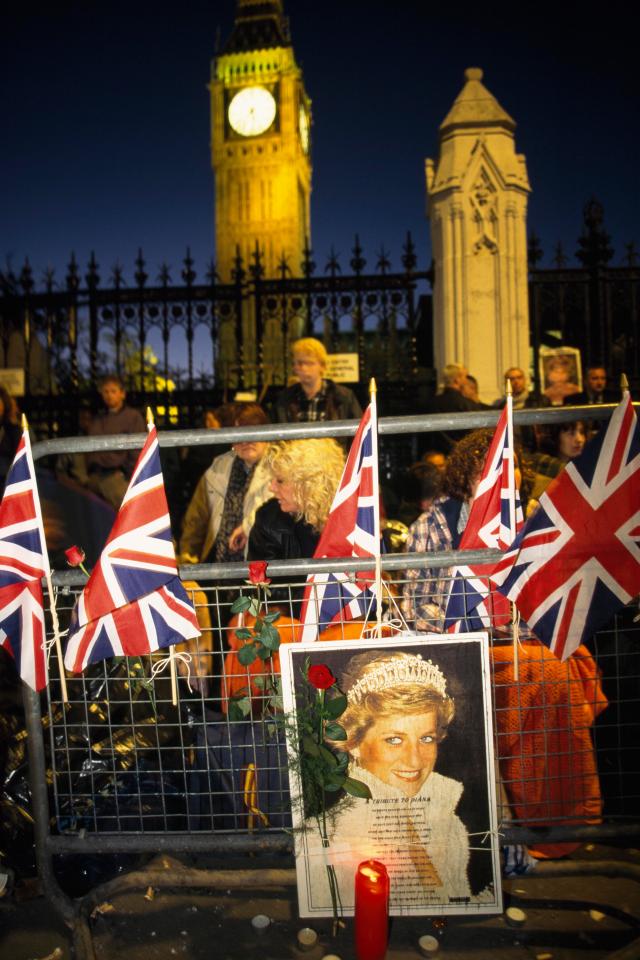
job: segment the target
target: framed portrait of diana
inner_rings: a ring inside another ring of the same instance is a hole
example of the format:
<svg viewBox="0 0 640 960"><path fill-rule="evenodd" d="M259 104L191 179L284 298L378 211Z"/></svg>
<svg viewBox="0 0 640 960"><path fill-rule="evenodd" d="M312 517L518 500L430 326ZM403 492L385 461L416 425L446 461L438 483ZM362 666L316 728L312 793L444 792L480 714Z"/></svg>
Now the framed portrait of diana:
<svg viewBox="0 0 640 960"><path fill-rule="evenodd" d="M486 633L450 636L405 633L385 639L283 645L280 649L284 708L291 727L287 735L300 916L332 916L337 898L343 915L353 915L355 872L361 861L375 859L385 864L390 878L390 915L426 915L498 913L502 911L488 650ZM318 703L326 713L318 725Z"/></svg>

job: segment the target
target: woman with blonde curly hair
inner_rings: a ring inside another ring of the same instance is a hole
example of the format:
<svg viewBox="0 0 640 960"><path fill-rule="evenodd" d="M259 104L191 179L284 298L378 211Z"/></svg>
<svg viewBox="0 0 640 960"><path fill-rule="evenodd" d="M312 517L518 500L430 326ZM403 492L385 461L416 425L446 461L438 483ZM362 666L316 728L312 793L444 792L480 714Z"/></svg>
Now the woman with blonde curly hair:
<svg viewBox="0 0 640 960"><path fill-rule="evenodd" d="M344 466L344 451L334 439L302 439L277 443L268 452L265 463L271 475L270 489L275 497L261 506L257 512L249 540L248 560L278 560L299 559L312 556L329 513Z"/></svg>

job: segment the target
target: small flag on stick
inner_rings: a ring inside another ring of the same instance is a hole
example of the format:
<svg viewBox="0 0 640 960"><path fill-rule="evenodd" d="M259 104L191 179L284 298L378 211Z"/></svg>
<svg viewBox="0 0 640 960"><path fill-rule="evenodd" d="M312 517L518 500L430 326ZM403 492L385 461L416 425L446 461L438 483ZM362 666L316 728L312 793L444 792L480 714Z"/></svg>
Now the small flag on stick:
<svg viewBox="0 0 640 960"><path fill-rule="evenodd" d="M371 403L366 409L351 446L346 465L325 526L314 554L314 558L335 557L375 557L380 555L379 522L379 503L376 446L374 441L375 417L375 404ZM302 605L303 641L314 641L321 630L333 622L366 616L376 596L374 571L361 571L356 574L355 583L345 572L333 571L329 573L312 574L308 576Z"/></svg>
<svg viewBox="0 0 640 960"><path fill-rule="evenodd" d="M0 507L0 643L13 657L22 680L36 692L46 687L48 680L47 659L45 649L45 621L41 579L46 576L50 583L50 569L27 424L23 418L23 431L14 460L9 470ZM54 602L51 591L50 600L53 612Z"/></svg>
<svg viewBox="0 0 640 960"><path fill-rule="evenodd" d="M156 428L151 423L148 437L139 458L107 543L74 609L65 658L66 667L73 672L81 672L87 665L112 656L141 656L198 636L200 632L194 609L178 575L174 546L172 542L168 508L161 469Z"/></svg>

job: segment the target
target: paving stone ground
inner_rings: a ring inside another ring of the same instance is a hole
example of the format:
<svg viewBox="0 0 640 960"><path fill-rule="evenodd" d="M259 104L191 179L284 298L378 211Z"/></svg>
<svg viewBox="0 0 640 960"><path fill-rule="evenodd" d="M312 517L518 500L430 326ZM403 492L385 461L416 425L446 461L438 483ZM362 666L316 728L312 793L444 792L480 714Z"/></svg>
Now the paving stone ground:
<svg viewBox="0 0 640 960"><path fill-rule="evenodd" d="M329 953L346 960L355 960L352 921L333 939L330 921L312 922L320 941L315 949L303 953L297 946L297 931L310 922L298 919L294 887L280 887L269 890L237 889L214 891L157 890L149 900L143 890L118 894L111 899L106 912L97 914L91 925L97 960L242 960L319 960ZM418 960L418 939L425 934L436 936L439 947L433 956L445 960L603 960L622 950L626 960L640 957L640 884L627 878L604 878L596 873L585 877L533 877L504 883L505 906L517 906L527 915L523 927L510 927L505 916L454 918L435 923L429 918L397 918L392 921L387 960ZM0 960L66 960L71 957L70 935L42 895L37 895L33 884L21 891L20 884L11 896L0 899ZM640 851L589 845L574 854L572 859L595 862L614 859L640 864ZM264 934L255 933L250 921L256 914L265 914L272 921Z"/></svg>

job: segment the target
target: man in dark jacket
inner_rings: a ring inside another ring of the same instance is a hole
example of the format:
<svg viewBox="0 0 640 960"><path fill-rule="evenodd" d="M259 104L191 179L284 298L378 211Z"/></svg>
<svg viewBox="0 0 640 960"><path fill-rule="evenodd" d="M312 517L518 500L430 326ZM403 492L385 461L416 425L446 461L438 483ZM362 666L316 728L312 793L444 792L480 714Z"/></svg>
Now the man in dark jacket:
<svg viewBox="0 0 640 960"><path fill-rule="evenodd" d="M442 372L443 390L431 400L428 409L428 413L449 413L468 412L487 409L487 405L471 399L465 395L465 391L467 376L467 370L462 364L452 363L444 367ZM449 455L455 443L470 431L441 431L432 433L427 436L429 447Z"/></svg>
<svg viewBox="0 0 640 960"><path fill-rule="evenodd" d="M88 487L118 510L125 493L140 451L134 450L113 450L87 454ZM116 376L107 376L101 381L100 392L106 411L92 420L89 430L90 436L109 436L123 434L146 433L144 418L139 411L126 405L126 393L122 381Z"/></svg>
<svg viewBox="0 0 640 960"><path fill-rule="evenodd" d="M323 344L315 338L303 338L294 342L292 349L293 357L293 370L299 382L284 390L280 395L276 403L276 422L304 422L352 419L359 419L363 413L357 399L351 390L324 377L327 364L327 353Z"/></svg>
<svg viewBox="0 0 640 960"><path fill-rule="evenodd" d="M594 364L587 367L586 375L584 381L584 388L581 392L565 397L564 405L594 405L615 402L619 398L607 389L607 372L605 367L599 364Z"/></svg>

